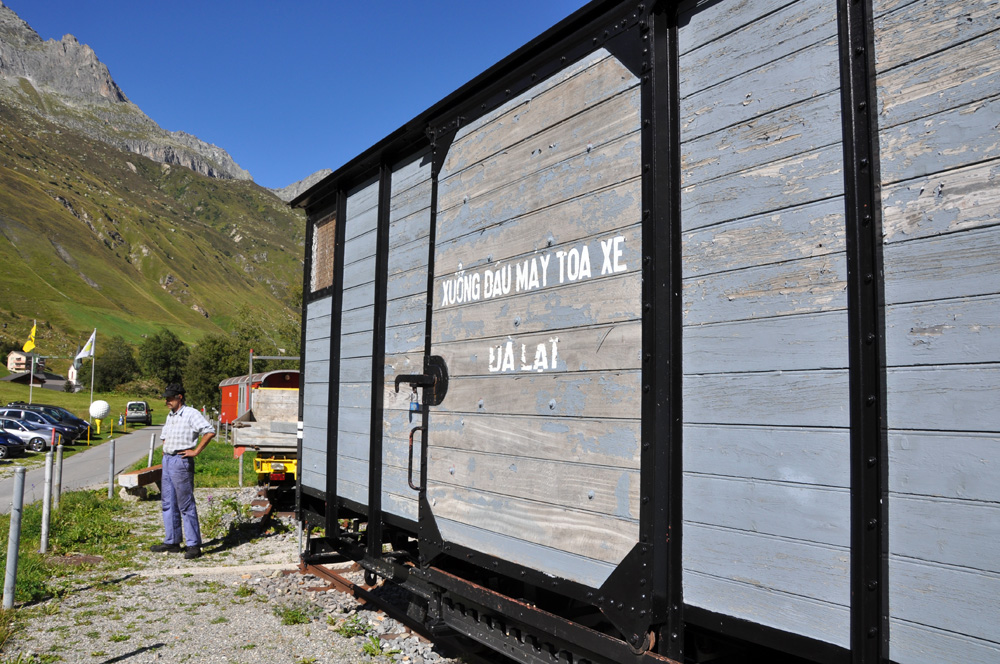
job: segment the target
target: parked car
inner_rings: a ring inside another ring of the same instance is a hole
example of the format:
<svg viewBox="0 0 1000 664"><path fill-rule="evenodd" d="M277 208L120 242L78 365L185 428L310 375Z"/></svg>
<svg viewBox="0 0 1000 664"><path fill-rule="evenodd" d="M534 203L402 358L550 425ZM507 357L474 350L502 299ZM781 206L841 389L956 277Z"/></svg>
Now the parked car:
<svg viewBox="0 0 1000 664"><path fill-rule="evenodd" d="M52 439L52 428L46 429L40 426L10 418L0 417L0 431L5 435L15 437L28 449L34 452L44 451Z"/></svg>
<svg viewBox="0 0 1000 664"><path fill-rule="evenodd" d="M3 431L0 431L0 459L22 456L25 452L26 446L21 439Z"/></svg>
<svg viewBox="0 0 1000 664"><path fill-rule="evenodd" d="M80 436L80 430L76 427L64 425L45 413L18 407L14 408L8 408L0 409L0 417L8 418L39 425L45 428L51 427L58 435L62 437L64 443L70 444Z"/></svg>
<svg viewBox="0 0 1000 664"><path fill-rule="evenodd" d="M27 404L23 402L10 402L7 406L10 408L20 408L26 410L32 410L45 413L62 424L75 427L79 430L81 438L86 436L90 426L88 421L78 417L70 411L63 407L49 404Z"/></svg>
<svg viewBox="0 0 1000 664"><path fill-rule="evenodd" d="M126 423L142 423L148 425L152 425L152 409L146 401L131 401L127 403L125 418Z"/></svg>

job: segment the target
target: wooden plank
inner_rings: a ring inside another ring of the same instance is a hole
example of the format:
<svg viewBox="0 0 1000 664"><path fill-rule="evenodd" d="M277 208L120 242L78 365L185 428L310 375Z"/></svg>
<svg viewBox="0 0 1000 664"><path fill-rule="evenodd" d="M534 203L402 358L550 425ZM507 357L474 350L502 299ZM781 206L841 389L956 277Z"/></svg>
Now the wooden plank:
<svg viewBox="0 0 1000 664"><path fill-rule="evenodd" d="M776 318L688 326L684 327L683 368L685 374L754 372L761 371L798 371L814 369L842 369L848 366L848 332L846 311L834 311L798 316L783 316Z"/></svg>
<svg viewBox="0 0 1000 664"><path fill-rule="evenodd" d="M887 304L898 304L950 298L993 295L1000 292L1000 272L997 268L997 257L1000 253L1000 225L988 228L970 230L943 236L892 244L884 247L885 299Z"/></svg>
<svg viewBox="0 0 1000 664"><path fill-rule="evenodd" d="M306 319L309 320L331 315L332 307L332 297L328 296L320 299L309 302L306 306Z"/></svg>
<svg viewBox="0 0 1000 664"><path fill-rule="evenodd" d="M794 0L741 0L734 2L716 2L712 0L688 0L682 4L678 11L679 15L678 48L682 55L722 37L758 20L762 17L794 2Z"/></svg>
<svg viewBox="0 0 1000 664"><path fill-rule="evenodd" d="M400 192L394 192L390 202L389 222L394 225L400 224L407 219L424 217L421 212L427 213L430 207L432 187L428 171L426 179L413 188Z"/></svg>
<svg viewBox="0 0 1000 664"><path fill-rule="evenodd" d="M374 308L371 303L366 306L350 309L344 309L341 322L341 334L348 334L372 329L374 313Z"/></svg>
<svg viewBox="0 0 1000 664"><path fill-rule="evenodd" d="M777 61L766 64L739 76L733 77L702 91L681 90L680 113L681 140L685 142L793 104L838 90L840 85L838 44L836 38L831 38Z"/></svg>
<svg viewBox="0 0 1000 664"><path fill-rule="evenodd" d="M503 356L509 342L514 363L520 367L523 358L525 362L533 365L539 344L546 348L549 371L563 372L641 369L641 320L619 324L559 331L557 335L547 332L534 335L519 335L516 341L507 337L440 344L435 345L434 352L444 358L450 377L491 375L491 367L501 367L500 359L489 360Z"/></svg>
<svg viewBox="0 0 1000 664"><path fill-rule="evenodd" d="M726 321L745 320L842 310L847 306L846 258L842 253L693 278L684 280L683 293L684 324L688 326Z"/></svg>
<svg viewBox="0 0 1000 664"><path fill-rule="evenodd" d="M355 262L367 260L376 254L377 233L372 230L345 241L345 266Z"/></svg>
<svg viewBox="0 0 1000 664"><path fill-rule="evenodd" d="M640 424L638 419L612 420L576 418L540 418L525 416L466 415L439 413L435 411L429 421L429 444L434 447L483 452L502 450L509 454L539 459L557 460L633 470L640 468Z"/></svg>
<svg viewBox="0 0 1000 664"><path fill-rule="evenodd" d="M687 231L682 234L682 275L687 278L709 273L728 271L803 258L816 257L845 251L845 239L844 200L838 197L704 228L697 228L698 219L692 219Z"/></svg>
<svg viewBox="0 0 1000 664"><path fill-rule="evenodd" d="M341 431L338 436L338 445L337 452L339 469L342 458L345 464L359 462L364 462L365 469L370 457L370 437L367 430L363 433L351 431ZM367 478L367 470L364 470L365 475Z"/></svg>
<svg viewBox="0 0 1000 664"><path fill-rule="evenodd" d="M994 97L897 126L880 132L881 170L883 185L957 168L1000 157L1000 137L995 119L1000 113L1000 97Z"/></svg>
<svg viewBox="0 0 1000 664"><path fill-rule="evenodd" d="M921 365L1000 363L1000 296L986 296L933 301L926 304L910 304L885 307L887 365L894 367Z"/></svg>
<svg viewBox="0 0 1000 664"><path fill-rule="evenodd" d="M574 374L528 374L482 377L467 377L451 380L446 400L436 408L436 412L479 414L531 414L546 417L580 417L633 418L639 415L641 374L638 370L617 372L590 372Z"/></svg>
<svg viewBox="0 0 1000 664"><path fill-rule="evenodd" d="M1000 659L1000 642L990 642L972 638L967 636L912 623L890 617L890 634L889 654L892 661L904 664L941 664L942 653L947 653L965 664L996 664Z"/></svg>
<svg viewBox="0 0 1000 664"><path fill-rule="evenodd" d="M321 462L318 462L315 469L302 463L299 468L301 486L319 490L325 492L327 488L326 485L326 475L318 470L325 469L325 459Z"/></svg>
<svg viewBox="0 0 1000 664"><path fill-rule="evenodd" d="M542 332L547 333L569 328L623 322L640 319L641 272L634 271L607 278L597 278L568 285L534 291L520 295L476 303L472 306L457 306L441 310L436 302L432 334L433 344L479 338L490 338L505 334L518 335ZM440 291L435 289L435 299L442 297Z"/></svg>
<svg viewBox="0 0 1000 664"><path fill-rule="evenodd" d="M375 256L370 256L358 260L344 266L343 287L345 291L360 285L366 284L374 280L375 276Z"/></svg>
<svg viewBox="0 0 1000 664"><path fill-rule="evenodd" d="M877 57L876 66L879 74L895 67L919 60L940 51L951 50L955 47L1000 28L1000 3L996 0L982 0L972 3L957 3L946 0L926 0L905 6L886 14L886 3L879 2L882 14L874 23L875 44Z"/></svg>
<svg viewBox="0 0 1000 664"><path fill-rule="evenodd" d="M442 181L488 158L527 141L553 126L566 122L638 84L638 80L628 69L602 49L604 55L597 53L583 65L574 65L520 95L516 103L508 105L502 113L491 113L475 121L454 140L446 158L440 177Z"/></svg>
<svg viewBox="0 0 1000 664"><path fill-rule="evenodd" d="M411 155L392 166L391 186L393 192L404 191L418 185L425 180L430 178L431 158L431 148L426 148L415 154Z"/></svg>
<svg viewBox="0 0 1000 664"><path fill-rule="evenodd" d="M900 368L888 369L886 378L888 426L893 429L914 429L930 431L949 431L994 432L1000 431L1000 411L996 407L997 390L1000 385L1000 367L993 365L959 365L961 366Z"/></svg>
<svg viewBox="0 0 1000 664"><path fill-rule="evenodd" d="M843 195L843 151L839 145L781 160L741 173L739 177L717 179L686 188L682 191L682 230L687 231L727 221L760 215Z"/></svg>
<svg viewBox="0 0 1000 664"><path fill-rule="evenodd" d="M1000 434L946 433L895 430L888 433L889 468L889 491L894 494L973 500L1000 504Z"/></svg>
<svg viewBox="0 0 1000 664"><path fill-rule="evenodd" d="M1000 215L1000 189L995 183L1000 176L1000 161L994 160L985 163L923 177L886 187L883 191L883 224L884 242L888 244L995 225Z"/></svg>
<svg viewBox="0 0 1000 664"><path fill-rule="evenodd" d="M485 529L473 527L447 519L439 518L435 521L444 541L460 544L474 550L561 578L577 582L592 588L601 588L616 566L565 552L559 549L527 542L516 538L498 534Z"/></svg>
<svg viewBox="0 0 1000 664"><path fill-rule="evenodd" d="M842 370L829 371L773 372L746 374L719 374L684 376L683 383L684 421L690 424L746 424L799 427L847 427L849 422L848 403L849 390L847 372ZM778 394L795 394L795 399L775 399Z"/></svg>
<svg viewBox="0 0 1000 664"><path fill-rule="evenodd" d="M426 297L423 292L414 296L389 300L386 309L386 327L409 325L415 323L423 323L426 315Z"/></svg>
<svg viewBox="0 0 1000 664"><path fill-rule="evenodd" d="M680 91L686 96L763 64L790 57L794 53L835 36L837 32L836 6L822 0L803 0L777 9L774 13L762 14L756 3L734 22L744 23L753 17L753 22L742 25L693 51L686 52L680 59ZM765 40L760 35L768 35Z"/></svg>
<svg viewBox="0 0 1000 664"><path fill-rule="evenodd" d="M527 140L507 148L476 164L474 168L441 177L439 181L438 198L439 211L462 205L468 200L490 196L496 190L550 169L560 163L591 152L639 130L640 121L640 92L636 87L592 106L583 112L545 130ZM448 156L457 150L454 144Z"/></svg>
<svg viewBox="0 0 1000 664"><path fill-rule="evenodd" d="M550 505L626 519L639 519L639 473L635 471L529 458L505 454L470 452L430 446L428 457L428 481L438 485L446 485L469 490L529 500Z"/></svg>
<svg viewBox="0 0 1000 664"><path fill-rule="evenodd" d="M458 191L458 204L446 210L441 206L438 211L436 241L440 244L465 234L477 232L502 221L525 215L592 192L614 186L637 176L640 170L641 138L638 131L601 146L595 146L589 153L583 145L576 156L557 163L544 170L532 173L530 177L510 182L499 188L493 189L487 195L469 198L463 202L463 196Z"/></svg>
<svg viewBox="0 0 1000 664"><path fill-rule="evenodd" d="M1000 33L996 32L880 75L877 80L877 93L879 101L879 128L885 129L1000 94L1000 78L996 75L1000 67Z"/></svg>
<svg viewBox="0 0 1000 664"><path fill-rule="evenodd" d="M1000 644L1000 611L997 607L997 598L1000 594L1000 574L989 574L962 569L943 567L889 555L890 614L893 618L949 631Z"/></svg>
<svg viewBox="0 0 1000 664"><path fill-rule="evenodd" d="M683 591L685 603L725 615L733 616L757 624L849 648L850 612L845 607L785 593L764 589L745 583L733 581L686 570L683 579Z"/></svg>
<svg viewBox="0 0 1000 664"><path fill-rule="evenodd" d="M445 274L462 270L479 269L504 257L523 256L546 251L557 245L571 245L591 236L625 233L641 219L641 178L634 178L611 187L594 191L523 216L505 219L476 233L463 235L446 242L438 242L435 249L435 270L437 274Z"/></svg>
<svg viewBox="0 0 1000 664"><path fill-rule="evenodd" d="M729 426L685 424L683 431L683 456L685 473L726 476L734 478L846 488L850 487L850 472L849 463L850 437L848 429L831 429L796 427Z"/></svg>
<svg viewBox="0 0 1000 664"><path fill-rule="evenodd" d="M370 407L371 401L371 383L367 380L363 382L347 383L341 383L340 396L340 407L345 408L358 408L362 409Z"/></svg>
<svg viewBox="0 0 1000 664"><path fill-rule="evenodd" d="M684 476L683 506L685 523L697 523L833 546L846 549L850 546L850 491L846 489L690 474Z"/></svg>
<svg viewBox="0 0 1000 664"><path fill-rule="evenodd" d="M348 228L350 225L350 220L366 213L376 208L378 204L379 185L377 176L349 190L346 205L346 217L348 220Z"/></svg>
<svg viewBox="0 0 1000 664"><path fill-rule="evenodd" d="M391 248L400 247L408 243L424 239L429 236L431 211L429 205L405 217L395 219L391 222L389 239Z"/></svg>
<svg viewBox="0 0 1000 664"><path fill-rule="evenodd" d="M638 541L638 522L596 515L529 501L442 485L428 483L427 497L435 519L447 519L510 537L613 564L619 563Z"/></svg>
<svg viewBox="0 0 1000 664"><path fill-rule="evenodd" d="M341 336L341 356L342 362L341 366L343 372L343 361L354 358L358 358L371 357L373 342L373 333L369 330Z"/></svg>
<svg viewBox="0 0 1000 664"><path fill-rule="evenodd" d="M425 293L427 289L427 271L426 267L420 268L399 273L391 274L387 277L387 298L391 300L415 295Z"/></svg>
<svg viewBox="0 0 1000 664"><path fill-rule="evenodd" d="M424 348L425 342L425 324L421 321L409 324L394 326L386 329L385 352L391 354L406 353Z"/></svg>
<svg viewBox="0 0 1000 664"><path fill-rule="evenodd" d="M364 309L368 312L372 311L372 304L374 301L374 282L369 282L344 291L342 297L342 312L346 312L358 309ZM369 330L372 323L369 321L367 324Z"/></svg>
<svg viewBox="0 0 1000 664"><path fill-rule="evenodd" d="M372 208L356 214L347 216L345 227L345 247L350 245L365 237L374 233L376 229L378 217L378 212L377 208ZM353 254L345 252L346 259L348 262Z"/></svg>
<svg viewBox="0 0 1000 664"><path fill-rule="evenodd" d="M792 594L846 607L850 607L850 549L790 540L755 533L687 523L684 528L683 557L684 569L752 585L759 588Z"/></svg>
<svg viewBox="0 0 1000 664"><path fill-rule="evenodd" d="M904 556L908 559L930 562L993 573L1000 573L1000 547L996 546L1000 532L1000 507L995 503L985 503L963 500L895 495L890 494L889 507L892 517L889 522L890 553ZM937 464L940 468L947 463L947 455L942 454Z"/></svg>
<svg viewBox="0 0 1000 664"><path fill-rule="evenodd" d="M720 130L686 142L682 145L682 186L690 186L701 182L751 169L771 162L842 142L842 133L840 126L841 100L838 92L834 91L760 115L755 116Z"/></svg>
<svg viewBox="0 0 1000 664"><path fill-rule="evenodd" d="M330 357L330 344L329 337L312 340L307 340L305 347L305 355L304 366L311 366L319 368L328 364Z"/></svg>
<svg viewBox="0 0 1000 664"><path fill-rule="evenodd" d="M389 275L416 269L422 269L425 273L429 258L429 249L427 239L423 239L400 246L394 246L390 249L387 267Z"/></svg>
<svg viewBox="0 0 1000 664"><path fill-rule="evenodd" d="M366 440L370 434L371 420L370 409L366 408L342 407L339 414L338 425L341 434L349 433L364 436Z"/></svg>

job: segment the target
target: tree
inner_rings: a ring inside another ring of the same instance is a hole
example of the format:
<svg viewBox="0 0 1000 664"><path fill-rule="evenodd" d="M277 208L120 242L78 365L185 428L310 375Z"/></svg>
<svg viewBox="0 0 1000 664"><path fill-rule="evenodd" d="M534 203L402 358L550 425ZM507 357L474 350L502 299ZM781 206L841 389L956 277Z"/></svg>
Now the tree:
<svg viewBox="0 0 1000 664"><path fill-rule="evenodd" d="M139 373L139 367L135 357L135 348L126 342L123 337L116 335L98 348L101 352L95 361L83 361L78 379L81 384L88 384L91 380L91 374L93 370L93 386L96 391L112 391L117 387L138 377Z"/></svg>
<svg viewBox="0 0 1000 664"><path fill-rule="evenodd" d="M242 344L233 336L217 334L211 334L205 336L190 353L184 374L184 386L187 391L186 402L195 407L206 406L219 407L221 403L221 394L218 386L221 381L230 377L247 374L250 347Z"/></svg>
<svg viewBox="0 0 1000 664"><path fill-rule="evenodd" d="M139 365L144 377L158 380L165 385L182 382L182 376L188 361L190 352L186 345L170 330L162 329L161 331L147 338L139 348Z"/></svg>

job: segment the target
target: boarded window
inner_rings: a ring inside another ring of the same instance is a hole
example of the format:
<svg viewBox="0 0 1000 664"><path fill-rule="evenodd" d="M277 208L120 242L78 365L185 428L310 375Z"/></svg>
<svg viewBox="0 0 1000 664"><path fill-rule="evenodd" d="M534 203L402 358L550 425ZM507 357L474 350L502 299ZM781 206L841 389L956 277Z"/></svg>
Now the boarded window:
<svg viewBox="0 0 1000 664"><path fill-rule="evenodd" d="M317 223L314 229L312 255L312 273L311 277L312 291L317 291L333 285L334 255L336 221L335 214L329 217Z"/></svg>

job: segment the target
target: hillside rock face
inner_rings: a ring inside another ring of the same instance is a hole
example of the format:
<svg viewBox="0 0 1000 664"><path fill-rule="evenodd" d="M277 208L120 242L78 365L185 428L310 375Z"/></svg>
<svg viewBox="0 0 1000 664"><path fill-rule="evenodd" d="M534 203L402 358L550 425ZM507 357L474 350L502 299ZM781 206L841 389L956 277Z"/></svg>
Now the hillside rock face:
<svg viewBox="0 0 1000 664"><path fill-rule="evenodd" d="M0 4L0 97L30 107L48 119L78 130L116 147L142 155L155 161L182 166L214 178L252 180L250 174L239 166L226 151L183 132L166 132L129 100L113 79L108 69L89 46L81 44L70 34L58 41L52 40L43 41L37 33L8 7Z"/></svg>
<svg viewBox="0 0 1000 664"><path fill-rule="evenodd" d="M287 203L291 201L333 172L331 169L322 169L297 182L291 184L283 188L272 190L278 198Z"/></svg>

